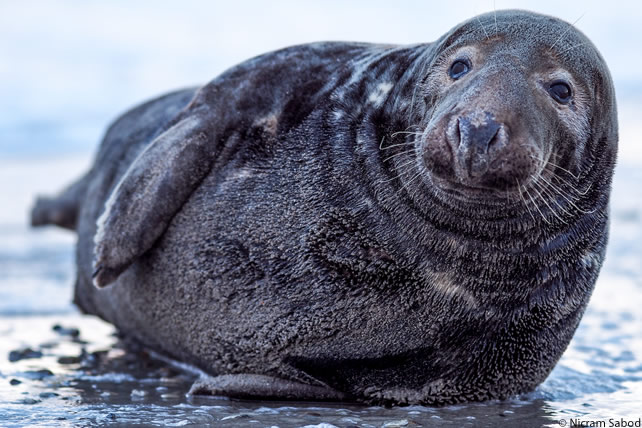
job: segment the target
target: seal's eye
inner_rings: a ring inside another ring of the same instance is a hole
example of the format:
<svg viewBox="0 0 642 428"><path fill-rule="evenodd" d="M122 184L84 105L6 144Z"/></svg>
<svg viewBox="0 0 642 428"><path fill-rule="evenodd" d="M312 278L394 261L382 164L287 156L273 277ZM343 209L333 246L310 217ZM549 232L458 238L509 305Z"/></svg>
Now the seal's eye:
<svg viewBox="0 0 642 428"><path fill-rule="evenodd" d="M451 66L449 70L449 74L451 78L456 79L460 78L467 73L470 69L468 63L462 60L456 60Z"/></svg>
<svg viewBox="0 0 642 428"><path fill-rule="evenodd" d="M567 82L561 81L555 81L550 85L549 89L549 93L557 102L562 104L566 104L570 101L572 96L572 92L571 88Z"/></svg>

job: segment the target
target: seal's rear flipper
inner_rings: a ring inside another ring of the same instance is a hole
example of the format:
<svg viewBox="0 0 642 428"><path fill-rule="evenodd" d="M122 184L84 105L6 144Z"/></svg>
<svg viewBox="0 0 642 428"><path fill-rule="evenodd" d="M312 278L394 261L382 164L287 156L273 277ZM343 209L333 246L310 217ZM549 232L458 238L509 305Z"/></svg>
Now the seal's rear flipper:
<svg viewBox="0 0 642 428"><path fill-rule="evenodd" d="M181 120L158 137L145 149L131 165L106 202L104 211L97 221L97 232L95 238L93 283L99 287L107 286L140 256L147 251L162 234L175 214L182 206L209 171L214 160L213 147L206 132L206 122L195 113Z"/></svg>
<svg viewBox="0 0 642 428"><path fill-rule="evenodd" d="M35 227L47 225L56 225L71 230L75 230L78 214L80 202L85 196L87 176L85 176L74 183L62 192L61 194L54 198L42 197L38 197L31 212L31 225Z"/></svg>
<svg viewBox="0 0 642 428"><path fill-rule="evenodd" d="M315 386L265 375L249 374L229 374L214 377L204 376L195 381L189 392L190 395L210 395L246 399L296 400L333 401L344 401L350 398L345 394L326 386Z"/></svg>

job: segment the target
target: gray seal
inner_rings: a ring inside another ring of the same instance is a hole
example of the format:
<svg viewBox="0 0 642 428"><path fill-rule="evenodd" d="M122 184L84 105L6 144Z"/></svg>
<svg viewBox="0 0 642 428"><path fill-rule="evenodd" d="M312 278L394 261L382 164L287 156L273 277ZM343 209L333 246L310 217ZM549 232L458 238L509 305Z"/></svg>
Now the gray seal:
<svg viewBox="0 0 642 428"><path fill-rule="evenodd" d="M433 43L408 46L316 42L261 55L234 67L201 88L183 90L160 97L125 113L109 127L90 171L55 199L39 199L31 217L34 225L53 223L78 231L76 302L83 311L97 315L160 354L195 365L212 376L194 385L192 392L251 398L330 400L354 400L378 404L443 404L504 398L531 390L544 380L566 348L588 302L604 257L608 228L608 204L618 139L614 89L607 67L592 43L569 23L525 11L499 11L465 21Z"/></svg>

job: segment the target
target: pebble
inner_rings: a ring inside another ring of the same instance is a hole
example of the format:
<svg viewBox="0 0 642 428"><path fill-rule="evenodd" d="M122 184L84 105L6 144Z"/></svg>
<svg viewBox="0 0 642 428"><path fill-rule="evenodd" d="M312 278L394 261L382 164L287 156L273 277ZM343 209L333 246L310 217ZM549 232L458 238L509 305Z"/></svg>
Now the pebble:
<svg viewBox="0 0 642 428"><path fill-rule="evenodd" d="M23 372L24 377L34 380L43 380L43 379L48 377L53 376L53 372L47 369L42 369L40 370L34 370Z"/></svg>
<svg viewBox="0 0 642 428"><path fill-rule="evenodd" d="M39 395L40 398L45 398L43 399L59 396L59 394L54 392L44 391L46 392L41 392Z"/></svg>
<svg viewBox="0 0 642 428"><path fill-rule="evenodd" d="M58 363L63 365L76 364L80 363L82 359L80 356L63 356L58 358Z"/></svg>
<svg viewBox="0 0 642 428"><path fill-rule="evenodd" d="M52 330L61 335L76 338L80 335L80 333L79 329L75 328L65 328L58 324L57 324L52 327Z"/></svg>
<svg viewBox="0 0 642 428"><path fill-rule="evenodd" d="M14 350L10 352L8 358L10 362L14 362L19 361L24 359L39 358L43 356L41 351L34 350L30 348L23 348L25 349Z"/></svg>

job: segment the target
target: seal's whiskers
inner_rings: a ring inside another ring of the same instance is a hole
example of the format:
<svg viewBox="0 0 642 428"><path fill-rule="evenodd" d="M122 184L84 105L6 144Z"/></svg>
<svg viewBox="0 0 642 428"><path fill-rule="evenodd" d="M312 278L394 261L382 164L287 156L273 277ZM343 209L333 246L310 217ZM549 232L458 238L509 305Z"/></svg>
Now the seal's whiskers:
<svg viewBox="0 0 642 428"><path fill-rule="evenodd" d="M397 191L397 193L401 192L404 189L415 180L422 174L422 171L419 171L408 181L400 188Z"/></svg>
<svg viewBox="0 0 642 428"><path fill-rule="evenodd" d="M541 185L536 178L532 183L533 183L533 187L532 188L533 190L536 194L544 203L548 208L553 215L559 219L562 223L567 224L567 222L559 215L555 209L553 209L546 199L539 190L541 190Z"/></svg>
<svg viewBox="0 0 642 428"><path fill-rule="evenodd" d="M493 0L493 13L495 16L495 35L499 34L499 27L497 27L497 5L495 4L495 0Z"/></svg>
<svg viewBox="0 0 642 428"><path fill-rule="evenodd" d="M570 194L559 186L549 180L544 176L540 174L540 178L546 183L546 187L549 188L564 198L571 203L572 203L580 199L579 196L574 196ZM576 189L570 189L574 191ZM550 170L546 170L547 171L551 172Z"/></svg>
<svg viewBox="0 0 642 428"><path fill-rule="evenodd" d="M413 145L416 143L413 141L411 142L407 142L394 144L387 147L384 147L379 150L387 150L391 148L407 145Z"/></svg>
<svg viewBox="0 0 642 428"><path fill-rule="evenodd" d="M528 211L533 220L534 222L535 220L535 218L533 214L528 206L528 204L524 197L522 193L521 187L518 179L516 179L516 180L518 187L518 192L521 200L523 201L524 205Z"/></svg>
<svg viewBox="0 0 642 428"><path fill-rule="evenodd" d="M385 183L393 181L399 178L409 170L413 168L407 168L403 170L398 174L391 178L377 181L375 184ZM395 169L402 169L410 165L415 162L415 159L410 160L410 161L396 167Z"/></svg>
<svg viewBox="0 0 642 428"><path fill-rule="evenodd" d="M572 217L572 213L569 212L563 205L559 203L554 192L545 184L538 180L543 176L539 176L538 178L534 180L533 184L541 190L542 194L548 196L553 203L564 213L568 216ZM564 224L568 224L568 222L560 217L551 205L551 210ZM545 200L545 204L546 202L544 197L541 198Z"/></svg>
<svg viewBox="0 0 642 428"><path fill-rule="evenodd" d="M560 40L571 30L580 19L582 19L586 12L585 12L572 23L568 27L559 37L551 46L549 49L550 52Z"/></svg>
<svg viewBox="0 0 642 428"><path fill-rule="evenodd" d="M398 135L401 134L418 135L422 135L423 133L424 132L416 131L397 131L391 134L392 139L393 138Z"/></svg>
<svg viewBox="0 0 642 428"><path fill-rule="evenodd" d="M568 170L554 163L549 159L545 164L546 165L550 165L559 169L567 173L576 180L579 180L579 176L577 176ZM534 155L529 153L529 154L532 158L541 162L544 162L544 160Z"/></svg>
<svg viewBox="0 0 642 428"><path fill-rule="evenodd" d="M417 90L421 85L421 83L417 82L414 87L412 96L411 101L411 103L409 111L409 116L412 117L413 112L415 103L415 99ZM424 75L427 66L427 62L424 62L420 75Z"/></svg>
<svg viewBox="0 0 642 428"><path fill-rule="evenodd" d="M537 210L544 221L546 223L550 225L551 224L550 222L545 216L538 206L533 198L528 191L526 187L524 187L524 191L531 201L533 205Z"/></svg>
<svg viewBox="0 0 642 428"><path fill-rule="evenodd" d="M581 191L575 187L575 185L562 177L558 175L551 169L547 166L544 167L544 170L549 172L551 175L551 177L562 182L565 185L577 195L575 199L580 199L581 196L584 196L588 193L592 186L592 183L590 183L585 190ZM549 162L550 165L554 167L561 168L561 167Z"/></svg>
<svg viewBox="0 0 642 428"><path fill-rule="evenodd" d="M574 49L588 44L586 43L581 43L577 44L560 52L560 56L561 55L570 51Z"/></svg>
<svg viewBox="0 0 642 428"><path fill-rule="evenodd" d="M486 30L479 17L478 15L476 18L485 34L487 39L490 40L490 38Z"/></svg>
<svg viewBox="0 0 642 428"><path fill-rule="evenodd" d="M576 188L574 184L556 174L553 170L545 167L544 169L550 173L552 177L561 182L576 194L576 200L581 198L581 196L585 196L592 187L592 183L590 183L584 191L580 191L580 190Z"/></svg>
<svg viewBox="0 0 642 428"><path fill-rule="evenodd" d="M596 207L595 209L588 211L583 209L579 207L574 203L579 200L581 199L578 197L573 200L570 199L563 194L558 186L556 186L551 182L550 181L551 188L559 192L561 196L565 198L569 203L573 207L580 212L584 214L590 214L594 213L597 209ZM577 192L577 190L573 189L574 190Z"/></svg>
<svg viewBox="0 0 642 428"><path fill-rule="evenodd" d="M495 0L493 2L494 13L495 29L495 35L498 35L498 31L497 14L496 4Z"/></svg>
<svg viewBox="0 0 642 428"><path fill-rule="evenodd" d="M592 186L591 182L584 191L581 191L573 186L572 184L565 180L563 178L556 175L552 176L561 181L568 186L572 188L572 190L576 192L578 196L584 196L588 193Z"/></svg>
<svg viewBox="0 0 642 428"><path fill-rule="evenodd" d="M415 151L414 148L411 148L392 155L384 159L383 158L383 162L386 162L398 156L399 156L411 153Z"/></svg>

